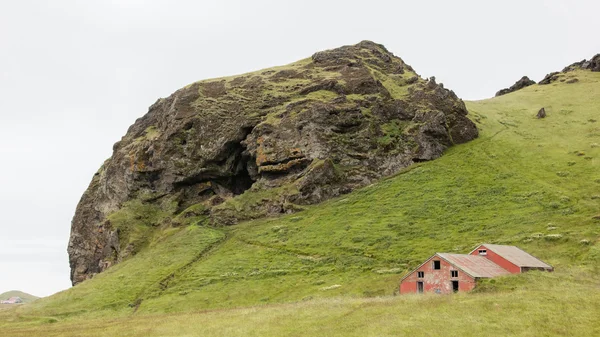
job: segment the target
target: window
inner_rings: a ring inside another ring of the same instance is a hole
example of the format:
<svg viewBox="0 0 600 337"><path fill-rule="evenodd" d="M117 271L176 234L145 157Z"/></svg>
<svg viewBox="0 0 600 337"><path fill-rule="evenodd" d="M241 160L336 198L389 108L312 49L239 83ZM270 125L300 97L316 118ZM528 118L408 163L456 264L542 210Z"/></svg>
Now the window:
<svg viewBox="0 0 600 337"><path fill-rule="evenodd" d="M441 264L439 260L435 260L437 261L433 261L433 269L436 270L440 270L441 268Z"/></svg>
<svg viewBox="0 0 600 337"><path fill-rule="evenodd" d="M484 249L478 251L479 256L480 255L484 255L483 256L487 255L487 250L482 250Z"/></svg>
<svg viewBox="0 0 600 337"><path fill-rule="evenodd" d="M454 278L458 277L458 271L456 270L452 270L451 273L451 277Z"/></svg>
<svg viewBox="0 0 600 337"><path fill-rule="evenodd" d="M424 276L424 272L422 271L418 271L417 273L417 277L419 278L423 278Z"/></svg>

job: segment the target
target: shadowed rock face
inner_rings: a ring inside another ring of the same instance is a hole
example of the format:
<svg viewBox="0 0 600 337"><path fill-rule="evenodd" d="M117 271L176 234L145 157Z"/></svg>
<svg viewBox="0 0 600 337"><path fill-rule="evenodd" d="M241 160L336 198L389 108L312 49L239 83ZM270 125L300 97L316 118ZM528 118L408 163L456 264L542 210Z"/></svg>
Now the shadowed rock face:
<svg viewBox="0 0 600 337"><path fill-rule="evenodd" d="M499 91L495 94L496 97L510 93L521 89L531 85L536 84L536 82L530 79L526 76L523 76L523 77L510 87L508 88L503 89Z"/></svg>
<svg viewBox="0 0 600 337"><path fill-rule="evenodd" d="M114 145L113 154L93 177L78 206L73 220L68 250L73 284L77 284L142 249L151 233L164 228L201 222L210 225L231 225L245 220L300 210L304 205L317 203L372 183L414 163L438 158L450 146L472 140L478 136L477 127L468 119L464 103L452 92L431 80L421 79L413 69L380 45L367 41L358 44L316 53L310 58L293 64L229 78L201 81L181 89L152 105L147 114L136 121L121 140Z"/></svg>

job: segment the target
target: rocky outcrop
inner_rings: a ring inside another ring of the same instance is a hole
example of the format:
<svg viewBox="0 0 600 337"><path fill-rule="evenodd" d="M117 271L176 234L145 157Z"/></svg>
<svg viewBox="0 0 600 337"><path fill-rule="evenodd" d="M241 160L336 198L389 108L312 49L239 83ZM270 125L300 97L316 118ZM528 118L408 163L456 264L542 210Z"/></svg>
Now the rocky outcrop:
<svg viewBox="0 0 600 337"><path fill-rule="evenodd" d="M563 69L563 72L566 72L578 69L589 70L595 72L600 72L600 54L597 54L589 60L585 60L585 59L579 62L574 63L568 66Z"/></svg>
<svg viewBox="0 0 600 337"><path fill-rule="evenodd" d="M82 196L73 219L68 250L73 284L77 284L142 249L149 241L152 234L165 228L190 224L229 225L250 219L300 210L305 205L317 203L369 184L414 163L438 158L450 146L472 140L478 136L477 127L468 119L464 103L451 91L431 79L427 81L418 76L411 67L379 45L367 40L358 44L316 53L310 58L290 65L228 78L208 80L192 84L153 104L147 113L132 125L125 136L113 146L113 154L94 176L89 187Z"/></svg>
<svg viewBox="0 0 600 337"><path fill-rule="evenodd" d="M546 85L554 82L560 79L562 75L575 70L589 70L595 72L600 72L600 54L596 54L592 59L588 60L585 59L581 61L572 64L566 67L560 72L553 72L546 75L543 80L538 83L541 85ZM570 79L568 80L563 78L561 81L566 81L570 84L579 81L576 79Z"/></svg>
<svg viewBox="0 0 600 337"><path fill-rule="evenodd" d="M524 76L514 84L511 87L499 90L495 95L496 97L510 93L521 89L531 85L536 84L536 82L530 79L526 76Z"/></svg>
<svg viewBox="0 0 600 337"><path fill-rule="evenodd" d="M560 72L553 72L548 74L537 84L542 85L546 85L556 81L560 78Z"/></svg>

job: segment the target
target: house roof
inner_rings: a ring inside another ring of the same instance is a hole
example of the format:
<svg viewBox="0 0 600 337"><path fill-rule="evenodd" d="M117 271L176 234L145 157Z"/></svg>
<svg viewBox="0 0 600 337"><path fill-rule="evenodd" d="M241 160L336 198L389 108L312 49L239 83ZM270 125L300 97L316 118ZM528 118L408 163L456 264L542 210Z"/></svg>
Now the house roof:
<svg viewBox="0 0 600 337"><path fill-rule="evenodd" d="M483 246L492 251L519 267L526 267L541 268L552 269L552 267L524 251L515 246L502 245L490 244L483 244L479 246L473 251L478 249Z"/></svg>
<svg viewBox="0 0 600 337"><path fill-rule="evenodd" d="M481 256L461 254L437 253L427 259L423 263L400 279L400 282L419 269L433 258L437 256L441 258L474 278L489 278L509 274L509 272L486 258Z"/></svg>
<svg viewBox="0 0 600 337"><path fill-rule="evenodd" d="M508 271L484 257L480 256L460 254L438 253L435 255L437 255L456 267L462 270L471 276L477 278L490 278L510 274Z"/></svg>

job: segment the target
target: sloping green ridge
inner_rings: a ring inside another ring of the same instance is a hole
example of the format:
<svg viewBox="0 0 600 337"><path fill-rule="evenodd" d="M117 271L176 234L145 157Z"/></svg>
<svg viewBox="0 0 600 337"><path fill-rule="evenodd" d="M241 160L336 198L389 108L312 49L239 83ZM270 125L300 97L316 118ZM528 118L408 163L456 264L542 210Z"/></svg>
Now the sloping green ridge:
<svg viewBox="0 0 600 337"><path fill-rule="evenodd" d="M15 297L20 297L23 301L25 303L33 302L34 301L38 299L39 299L39 297L20 291L14 290L12 291L5 292L1 294L0 295L0 300L7 300L8 298Z"/></svg>
<svg viewBox="0 0 600 337"><path fill-rule="evenodd" d="M592 289L591 296L598 296L600 267L600 221L592 218L600 213L600 73L577 71L561 76L578 78L579 82L572 84L557 82L544 86L534 85L511 94L487 100L467 103L471 116L481 130L480 139L450 149L438 160L416 165L395 176L341 198L329 201L293 215L249 222L229 228L190 227L172 230L171 235L136 256L73 288L19 309L21 317L50 316L65 319L81 316L109 316L146 313L179 312L338 297L369 297L395 294L400 276L436 252L467 252L477 244L484 242L517 245L555 266L557 271L550 277L536 272L528 276L511 276L506 280L482 285L481 290L509 292L523 288L527 279L554 291L556 279L564 279L565 288ZM535 113L544 106L549 117L536 120ZM567 303L580 295L554 299L559 303ZM471 294L456 298L465 299L481 295Z"/></svg>

